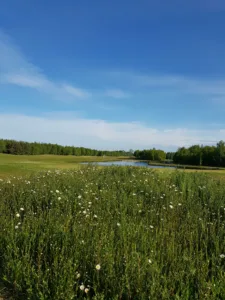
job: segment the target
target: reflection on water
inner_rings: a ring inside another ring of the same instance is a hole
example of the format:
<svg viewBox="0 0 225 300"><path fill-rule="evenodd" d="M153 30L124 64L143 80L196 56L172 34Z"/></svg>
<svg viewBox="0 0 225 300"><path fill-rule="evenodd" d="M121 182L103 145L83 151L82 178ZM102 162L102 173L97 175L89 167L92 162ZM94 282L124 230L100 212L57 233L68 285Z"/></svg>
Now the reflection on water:
<svg viewBox="0 0 225 300"><path fill-rule="evenodd" d="M174 169L174 167L164 166L156 166L150 165L146 162L127 161L126 161L110 161L106 162L94 162L90 163L93 164L103 166L134 166L139 167L156 168L170 168ZM82 163L85 164L89 164L87 163Z"/></svg>

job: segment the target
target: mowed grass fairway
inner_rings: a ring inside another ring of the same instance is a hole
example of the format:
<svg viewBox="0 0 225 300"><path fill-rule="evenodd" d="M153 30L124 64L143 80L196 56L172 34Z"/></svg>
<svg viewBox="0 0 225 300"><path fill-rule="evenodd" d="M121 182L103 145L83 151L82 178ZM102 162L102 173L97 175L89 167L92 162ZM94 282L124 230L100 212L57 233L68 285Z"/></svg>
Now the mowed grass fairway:
<svg viewBox="0 0 225 300"><path fill-rule="evenodd" d="M70 156L48 155L16 155L0 154L0 178L7 177L7 176L24 175L43 170L56 169L66 169L77 168L80 166L79 163L84 162L107 161L112 161L125 159L129 159L129 157L109 157L87 156Z"/></svg>
<svg viewBox="0 0 225 300"><path fill-rule="evenodd" d="M225 299L225 183L201 173L192 173L180 171L153 170L145 168L125 167L106 167L100 168L84 166L78 169L51 171L33 174L29 177L17 177L10 180L6 178L0 181L0 268L1 296L7 299L84 299L160 299Z"/></svg>

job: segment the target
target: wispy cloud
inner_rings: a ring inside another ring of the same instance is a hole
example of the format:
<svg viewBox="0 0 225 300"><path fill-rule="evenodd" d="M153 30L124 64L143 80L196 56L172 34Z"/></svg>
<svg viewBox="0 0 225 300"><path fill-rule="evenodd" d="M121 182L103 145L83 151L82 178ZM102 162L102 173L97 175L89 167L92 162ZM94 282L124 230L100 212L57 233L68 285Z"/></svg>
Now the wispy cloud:
<svg viewBox="0 0 225 300"><path fill-rule="evenodd" d="M91 96L92 95L88 92L79 88L76 88L70 85L66 84L61 87L68 93L76 97L82 98L86 98Z"/></svg>
<svg viewBox="0 0 225 300"><path fill-rule="evenodd" d="M1 71L0 80L1 83L17 85L18 86L36 89L42 92L50 94L55 97L56 95L61 96L61 99L65 99L65 97L69 97L75 99L83 98L87 98L91 96L91 94L85 90L82 89L75 86L54 81L49 78L37 67L29 61L7 35L0 31L0 67Z"/></svg>
<svg viewBox="0 0 225 300"><path fill-rule="evenodd" d="M225 97L225 78L220 79L212 78L189 78L184 76L178 75L151 74L142 74L135 72L128 72L123 70L121 71L114 71L108 72L108 77L115 81L118 77L122 86L130 86L133 91L135 89L141 91L144 89L144 93L150 93L154 90L160 92L164 91L165 92L184 94L204 95L211 98L211 99Z"/></svg>
<svg viewBox="0 0 225 300"><path fill-rule="evenodd" d="M39 117L15 114L0 114L0 136L3 138L12 138L20 140L49 142L63 144L91 147L99 149L127 149L131 148L138 149L147 148L155 146L169 151L181 146L189 146L193 144L211 144L224 138L225 134L225 129L213 130L191 130L187 128L175 128L171 129L165 128L164 129L152 128L140 122L109 122L104 120L92 119L87 119L76 116L63 115L53 116L50 115Z"/></svg>
<svg viewBox="0 0 225 300"><path fill-rule="evenodd" d="M118 99L125 98L131 97L129 96L131 95L126 92L120 89L108 89L110 90L106 90L104 94L105 96Z"/></svg>

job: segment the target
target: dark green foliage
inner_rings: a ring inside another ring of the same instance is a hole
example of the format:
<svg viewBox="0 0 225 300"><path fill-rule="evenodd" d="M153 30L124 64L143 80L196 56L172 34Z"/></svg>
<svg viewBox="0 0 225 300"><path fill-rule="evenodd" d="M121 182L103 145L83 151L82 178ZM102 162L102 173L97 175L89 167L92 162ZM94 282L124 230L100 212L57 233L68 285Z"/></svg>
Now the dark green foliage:
<svg viewBox="0 0 225 300"><path fill-rule="evenodd" d="M139 159L149 160L158 161L162 161L166 159L166 153L162 150L158 150L154 148L153 149L145 150L139 151L141 150L137 150L134 152L134 156Z"/></svg>
<svg viewBox="0 0 225 300"><path fill-rule="evenodd" d="M225 167L225 144L222 140L215 146L204 146L194 145L188 148L183 147L178 149L178 150L173 157L174 163L194 165L213 166L221 167Z"/></svg>
<svg viewBox="0 0 225 300"><path fill-rule="evenodd" d="M40 155L44 154L61 155L87 156L129 156L131 151L127 152L122 150L114 151L100 151L95 149L91 149L82 147L66 146L62 146L57 144L43 143L38 143L36 142L32 143L20 141L0 139L0 153L3 153L17 155Z"/></svg>

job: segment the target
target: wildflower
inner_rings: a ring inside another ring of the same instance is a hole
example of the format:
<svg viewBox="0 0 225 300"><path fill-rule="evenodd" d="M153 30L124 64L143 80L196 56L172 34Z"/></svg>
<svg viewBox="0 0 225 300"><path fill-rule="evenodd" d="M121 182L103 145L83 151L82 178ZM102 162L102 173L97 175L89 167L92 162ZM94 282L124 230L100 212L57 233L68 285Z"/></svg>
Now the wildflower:
<svg viewBox="0 0 225 300"><path fill-rule="evenodd" d="M96 270L100 270L101 268L100 264L97 264L96 266Z"/></svg>
<svg viewBox="0 0 225 300"><path fill-rule="evenodd" d="M24 208L22 207L19 209L22 211L24 211Z"/></svg>
<svg viewBox="0 0 225 300"><path fill-rule="evenodd" d="M172 209L173 209L173 206L171 205L168 206Z"/></svg>
<svg viewBox="0 0 225 300"><path fill-rule="evenodd" d="M20 227L16 225L15 228L16 229L18 229Z"/></svg>
<svg viewBox="0 0 225 300"><path fill-rule="evenodd" d="M19 219L20 215L19 212L18 214L17 212L16 217L18 217Z"/></svg>
<svg viewBox="0 0 225 300"><path fill-rule="evenodd" d="M81 286L80 284L80 290L82 290L82 292L85 288L86 287L82 284Z"/></svg>
<svg viewBox="0 0 225 300"><path fill-rule="evenodd" d="M61 200L61 197L58 197L58 200Z"/></svg>
<svg viewBox="0 0 225 300"><path fill-rule="evenodd" d="M97 218L97 215L95 213L94 218Z"/></svg>
<svg viewBox="0 0 225 300"><path fill-rule="evenodd" d="M76 278L79 279L81 275L79 274L81 273L77 273Z"/></svg>
<svg viewBox="0 0 225 300"><path fill-rule="evenodd" d="M120 226L122 225L119 223L117 223L118 228Z"/></svg>
<svg viewBox="0 0 225 300"><path fill-rule="evenodd" d="M180 206L183 204L179 203L177 204Z"/></svg>
<svg viewBox="0 0 225 300"><path fill-rule="evenodd" d="M59 193L59 190L56 190L56 193Z"/></svg>
<svg viewBox="0 0 225 300"><path fill-rule="evenodd" d="M81 199L83 197L80 195L79 194L78 199Z"/></svg>
<svg viewBox="0 0 225 300"><path fill-rule="evenodd" d="M148 261L151 265L152 261L151 258L150 260L149 258Z"/></svg>
<svg viewBox="0 0 225 300"><path fill-rule="evenodd" d="M87 288L86 287L84 291L86 292L84 293L87 293L89 292L89 289Z"/></svg>
<svg viewBox="0 0 225 300"><path fill-rule="evenodd" d="M225 258L225 254L220 254L220 258Z"/></svg>
<svg viewBox="0 0 225 300"><path fill-rule="evenodd" d="M152 225L150 225L150 228L153 229L155 227Z"/></svg>

